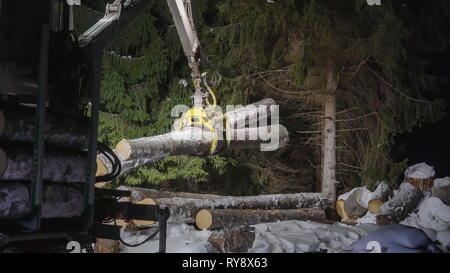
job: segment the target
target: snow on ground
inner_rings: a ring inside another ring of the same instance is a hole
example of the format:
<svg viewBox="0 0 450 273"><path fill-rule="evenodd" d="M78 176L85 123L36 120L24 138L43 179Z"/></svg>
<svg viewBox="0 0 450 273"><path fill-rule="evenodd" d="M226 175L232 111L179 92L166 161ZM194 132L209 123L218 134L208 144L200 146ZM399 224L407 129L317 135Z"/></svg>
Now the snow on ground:
<svg viewBox="0 0 450 273"><path fill-rule="evenodd" d="M375 225L361 225L357 227L351 227L339 223L334 225L316 223L312 222L298 221L284 221L254 225L255 229L255 242L249 252L254 253L286 253L309 252L324 250L328 252L337 252L377 228ZM207 240L212 231L205 230L199 231L192 226L184 224L173 224L168 227L167 248L167 253L205 253L211 250L211 247ZM156 235L156 238L138 247L132 248L121 245L121 252L126 253L153 253L158 252L159 243ZM122 235L127 243L134 244L143 241L149 234L144 234L136 235L132 233L125 233Z"/></svg>
<svg viewBox="0 0 450 273"><path fill-rule="evenodd" d="M428 165L427 164L422 162L422 163L417 164L409 167L405 172L405 178L407 177L419 179L424 179L432 177L436 176L435 175L435 171L433 167Z"/></svg>
<svg viewBox="0 0 450 273"><path fill-rule="evenodd" d="M211 231L207 230L198 231L192 226L183 223L181 224L176 224L168 225L166 251L169 253L206 253L208 249L209 244L207 240L211 233ZM136 247L128 247L121 244L121 253L155 253L159 251L159 244L158 235L155 238L140 246ZM134 244L144 241L154 230L147 232L139 232L139 234L128 232L123 232L122 237L124 241L130 244Z"/></svg>
<svg viewBox="0 0 450 273"><path fill-rule="evenodd" d="M375 225L361 225L357 227L352 227L341 224L332 225L301 221L286 221L284 222L268 223L255 225L256 236L255 241L249 252L254 253L288 253L311 252L325 250L328 252L338 252L357 240L366 235L371 231L377 229Z"/></svg>
<svg viewBox="0 0 450 273"><path fill-rule="evenodd" d="M411 213L408 217L399 223L410 226L418 228L423 230L432 240L436 240L440 241L445 248L450 252L450 206L445 205L440 199L434 197L430 197L421 201L416 212Z"/></svg>

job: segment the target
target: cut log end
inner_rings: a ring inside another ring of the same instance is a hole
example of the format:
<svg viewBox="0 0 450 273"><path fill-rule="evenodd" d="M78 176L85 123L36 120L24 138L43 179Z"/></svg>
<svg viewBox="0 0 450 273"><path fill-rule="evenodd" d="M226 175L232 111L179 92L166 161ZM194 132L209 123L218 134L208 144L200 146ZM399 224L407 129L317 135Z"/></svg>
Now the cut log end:
<svg viewBox="0 0 450 273"><path fill-rule="evenodd" d="M107 168L104 163L101 159L97 157L96 161L97 165L96 176L103 176L108 174L109 173Z"/></svg>
<svg viewBox="0 0 450 273"><path fill-rule="evenodd" d="M123 139L116 145L115 152L118 155L124 160L128 160L130 158L131 152L131 147L127 140Z"/></svg>
<svg viewBox="0 0 450 273"><path fill-rule="evenodd" d="M381 206L382 206L384 202L383 201L378 199L373 199L375 200L370 200L368 203L368 209L371 213L376 214L380 213L381 211Z"/></svg>
<svg viewBox="0 0 450 273"><path fill-rule="evenodd" d="M207 209L203 209L199 211L196 216L196 224L199 229L207 229L211 227L212 223L212 215Z"/></svg>
<svg viewBox="0 0 450 273"><path fill-rule="evenodd" d="M4 150L0 148L0 176L3 175L6 170L7 166L7 156Z"/></svg>
<svg viewBox="0 0 450 273"><path fill-rule="evenodd" d="M338 200L336 203L336 211L339 216L343 219L348 219L348 217L346 213L344 208L345 200Z"/></svg>

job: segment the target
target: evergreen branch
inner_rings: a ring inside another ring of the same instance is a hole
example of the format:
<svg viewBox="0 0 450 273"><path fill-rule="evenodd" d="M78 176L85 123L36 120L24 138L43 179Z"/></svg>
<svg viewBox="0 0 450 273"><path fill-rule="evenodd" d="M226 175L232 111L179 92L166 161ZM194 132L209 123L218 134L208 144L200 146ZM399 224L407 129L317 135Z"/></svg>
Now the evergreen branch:
<svg viewBox="0 0 450 273"><path fill-rule="evenodd" d="M420 102L425 103L432 104L433 102L420 99L417 99L409 96L394 86L377 73L372 69L370 69L373 74L386 85L392 89L393 90L397 92L401 95L408 99L416 102Z"/></svg>

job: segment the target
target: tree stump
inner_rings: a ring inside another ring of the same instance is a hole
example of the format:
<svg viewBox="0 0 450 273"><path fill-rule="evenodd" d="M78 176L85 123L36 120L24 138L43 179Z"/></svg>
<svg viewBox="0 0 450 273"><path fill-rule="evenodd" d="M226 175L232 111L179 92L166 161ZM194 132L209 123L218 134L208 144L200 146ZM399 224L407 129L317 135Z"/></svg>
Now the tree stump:
<svg viewBox="0 0 450 273"><path fill-rule="evenodd" d="M431 192L435 176L435 172L433 167L428 165L424 163L419 163L408 168L405 172L405 180L409 183L420 189L426 193Z"/></svg>
<svg viewBox="0 0 450 273"><path fill-rule="evenodd" d="M450 177L445 177L447 178L437 179L435 180L433 186L432 190L432 194L433 196L438 198L444 203L447 205L450 205Z"/></svg>
<svg viewBox="0 0 450 273"><path fill-rule="evenodd" d="M225 229L220 231L216 231L212 233L208 239L212 246L222 253L230 253L228 252L243 253L247 252L253 245L255 238L255 232L253 227L245 227L241 227L229 229Z"/></svg>

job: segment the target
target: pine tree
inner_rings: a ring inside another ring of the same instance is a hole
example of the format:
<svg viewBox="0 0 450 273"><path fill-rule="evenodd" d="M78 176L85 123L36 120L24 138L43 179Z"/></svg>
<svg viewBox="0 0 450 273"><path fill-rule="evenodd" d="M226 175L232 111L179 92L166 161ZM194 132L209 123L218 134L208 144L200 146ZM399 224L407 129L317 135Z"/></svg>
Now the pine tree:
<svg viewBox="0 0 450 273"><path fill-rule="evenodd" d="M194 0L193 5L194 19L204 53L203 70L223 75L223 80L215 89L222 107L228 104L243 104L266 97L273 97L280 105L281 123L286 124L290 134L290 149L269 154L236 152L228 155L197 158L185 156L169 158L129 174L123 182L132 184L159 183L165 181L184 181L209 182L200 185L200 189L236 194L252 194L265 192L314 191L320 177L324 92L327 72L326 65L331 59L336 75L337 177L339 188L373 184L379 180L393 181L405 167L406 161L394 163L390 156L394 136L442 116L441 103L433 100L434 79L425 75L423 59L416 50L426 45L430 53L442 50L448 43L448 38L437 35L438 27L445 23L438 14L449 11L445 1L435 0L433 4L413 3L433 10L437 15L432 18L418 17L406 11L414 4L407 4L405 8L398 2L383 1L381 6L368 6L365 0L338 1L324 0L287 0L270 3L260 0ZM188 104L193 87L185 88L178 83L182 79L189 79L190 72L165 1L155 1L151 8L118 37L104 55L102 90L102 107L99 140L113 147L121 138L133 138L164 133L170 130L173 119L170 115L171 108L178 104ZM82 25L103 14L92 10L79 13ZM431 32L438 38L426 39Z"/></svg>

